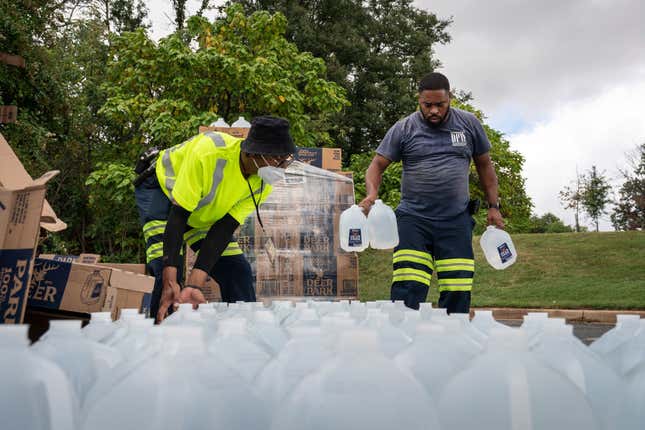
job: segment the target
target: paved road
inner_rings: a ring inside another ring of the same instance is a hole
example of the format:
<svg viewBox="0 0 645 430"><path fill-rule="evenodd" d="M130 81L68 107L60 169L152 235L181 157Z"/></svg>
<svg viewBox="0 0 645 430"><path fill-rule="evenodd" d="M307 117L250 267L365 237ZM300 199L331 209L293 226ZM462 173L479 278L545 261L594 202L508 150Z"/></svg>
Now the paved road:
<svg viewBox="0 0 645 430"><path fill-rule="evenodd" d="M589 345L603 334L614 327L614 324L579 323L574 323L574 335L581 339L585 344ZM507 325L514 327L520 326L522 322L521 320L498 320Z"/></svg>

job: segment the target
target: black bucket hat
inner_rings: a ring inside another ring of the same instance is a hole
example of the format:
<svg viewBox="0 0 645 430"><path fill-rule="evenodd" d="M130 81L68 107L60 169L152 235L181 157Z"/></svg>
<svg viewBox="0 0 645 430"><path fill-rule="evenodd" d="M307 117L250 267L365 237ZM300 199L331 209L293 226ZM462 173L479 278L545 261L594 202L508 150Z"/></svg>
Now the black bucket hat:
<svg viewBox="0 0 645 430"><path fill-rule="evenodd" d="M293 140L289 132L289 123L286 119L270 116L259 116L252 120L251 127L248 136L241 144L241 148L245 153L278 156L286 156L294 154L296 150Z"/></svg>

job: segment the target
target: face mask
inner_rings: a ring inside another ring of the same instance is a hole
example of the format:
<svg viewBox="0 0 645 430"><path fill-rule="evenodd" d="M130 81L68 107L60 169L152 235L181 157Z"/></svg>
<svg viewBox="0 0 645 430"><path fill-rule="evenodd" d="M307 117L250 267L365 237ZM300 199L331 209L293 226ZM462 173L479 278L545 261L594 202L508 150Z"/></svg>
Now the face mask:
<svg viewBox="0 0 645 430"><path fill-rule="evenodd" d="M266 184L273 185L278 182L285 179L285 173L284 169L279 168L271 166L266 166L258 169L257 173L262 179Z"/></svg>

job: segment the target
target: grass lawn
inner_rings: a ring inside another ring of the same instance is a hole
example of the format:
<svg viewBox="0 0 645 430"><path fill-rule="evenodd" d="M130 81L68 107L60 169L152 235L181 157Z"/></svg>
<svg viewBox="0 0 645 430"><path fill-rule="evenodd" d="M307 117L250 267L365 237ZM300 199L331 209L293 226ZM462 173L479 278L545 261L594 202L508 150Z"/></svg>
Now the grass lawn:
<svg viewBox="0 0 645 430"><path fill-rule="evenodd" d="M645 309L645 232L603 232L597 233L537 234L517 234L512 237L518 253L517 263L505 270L498 271L487 265L479 245L479 237L474 237L475 263L476 269L472 300L472 307L528 307L532 308ZM368 250L360 254L360 278L359 291L361 300L389 299L392 251ZM427 300L436 304L438 296L435 276Z"/></svg>

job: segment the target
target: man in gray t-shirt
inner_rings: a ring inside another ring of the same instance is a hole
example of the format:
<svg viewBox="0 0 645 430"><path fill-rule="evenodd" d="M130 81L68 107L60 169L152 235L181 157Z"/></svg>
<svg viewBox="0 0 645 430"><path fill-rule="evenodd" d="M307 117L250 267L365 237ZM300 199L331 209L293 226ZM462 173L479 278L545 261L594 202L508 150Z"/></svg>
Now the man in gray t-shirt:
<svg viewBox="0 0 645 430"><path fill-rule="evenodd" d="M402 161L403 169L400 204L396 211L400 242L394 251L391 299L404 301L407 306L416 309L426 299L433 271L437 272L440 293L439 306L447 308L448 312L468 312L474 271L472 244L472 228L474 224L469 212L469 165L473 159L488 203L488 223L503 229L504 223L499 209L497 179L489 153L490 143L481 124L473 114L450 106L450 86L447 78L439 73L431 73L422 79L419 85L419 104L420 110L399 121L389 130L377 149L376 154L366 173L366 185L367 197L358 204L367 212L377 198L383 172L393 162Z"/></svg>

